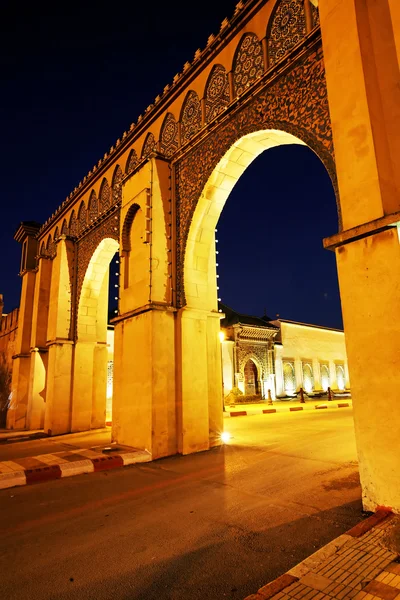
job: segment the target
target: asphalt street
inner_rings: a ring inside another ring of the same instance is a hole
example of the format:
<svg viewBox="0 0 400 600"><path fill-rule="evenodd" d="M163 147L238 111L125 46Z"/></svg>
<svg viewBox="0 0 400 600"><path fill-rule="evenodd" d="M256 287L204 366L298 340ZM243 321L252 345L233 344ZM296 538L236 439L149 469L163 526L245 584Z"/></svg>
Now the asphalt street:
<svg viewBox="0 0 400 600"><path fill-rule="evenodd" d="M77 599L190 600L242 599L363 519L351 408L226 419L225 427L234 436L226 446L195 455L169 458L145 464L0 491L0 553L1 597L7 600Z"/></svg>

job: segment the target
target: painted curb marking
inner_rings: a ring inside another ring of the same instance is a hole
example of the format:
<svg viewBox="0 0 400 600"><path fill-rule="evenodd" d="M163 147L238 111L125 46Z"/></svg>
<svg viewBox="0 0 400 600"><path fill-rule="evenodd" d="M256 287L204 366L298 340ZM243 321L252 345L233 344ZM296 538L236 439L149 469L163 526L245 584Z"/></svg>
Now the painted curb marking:
<svg viewBox="0 0 400 600"><path fill-rule="evenodd" d="M281 576L259 589L257 593L248 596L243 600L267 600L291 585L305 576L333 555L345 544L350 542L355 544L357 539L382 522L386 519L391 517L393 513L388 509L378 509L375 513L346 532L321 548Z"/></svg>
<svg viewBox="0 0 400 600"><path fill-rule="evenodd" d="M138 450L111 456L104 456L74 461L53 465L48 465L36 468L9 472L0 474L0 489L4 489L54 480L71 476L103 471L126 466L138 463L151 462L152 458L151 454L144 450Z"/></svg>
<svg viewBox="0 0 400 600"><path fill-rule="evenodd" d="M331 405L325 404L316 405L313 407L309 406L309 407L298 406L294 407L284 407L265 409L261 409L233 411L228 411L224 413L224 418L243 416L249 416L265 414L272 414L280 412L296 412L306 410L322 409L333 408L340 408L349 407L353 406L349 403L335 403Z"/></svg>

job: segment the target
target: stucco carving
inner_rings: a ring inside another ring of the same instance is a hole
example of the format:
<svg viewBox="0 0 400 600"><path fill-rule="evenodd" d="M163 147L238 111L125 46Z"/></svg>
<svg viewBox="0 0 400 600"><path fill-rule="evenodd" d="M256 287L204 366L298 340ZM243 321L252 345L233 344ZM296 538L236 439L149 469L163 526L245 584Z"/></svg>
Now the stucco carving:
<svg viewBox="0 0 400 600"><path fill-rule="evenodd" d="M184 102L181 113L181 143L183 144L189 141L201 128L201 105L197 93L192 90L188 92L188 93Z"/></svg>
<svg viewBox="0 0 400 600"><path fill-rule="evenodd" d="M210 74L206 87L204 96L205 98L205 114L206 122L208 123L224 110L228 105L230 101L229 90L229 82L227 74L224 67L221 65L215 65Z"/></svg>
<svg viewBox="0 0 400 600"><path fill-rule="evenodd" d="M282 0L277 4L269 26L268 45L268 50L270 66L272 66L283 58L306 34L306 24L303 0Z"/></svg>
<svg viewBox="0 0 400 600"><path fill-rule="evenodd" d="M166 155L164 156L171 157L175 153L179 146L178 139L178 124L175 119L175 118L171 113L167 113L162 126L160 136L160 153Z"/></svg>
<svg viewBox="0 0 400 600"><path fill-rule="evenodd" d="M252 33L246 33L243 37L237 49L233 67L233 74L234 92L236 96L240 95L264 73L264 66L262 48L261 44L256 34Z"/></svg>

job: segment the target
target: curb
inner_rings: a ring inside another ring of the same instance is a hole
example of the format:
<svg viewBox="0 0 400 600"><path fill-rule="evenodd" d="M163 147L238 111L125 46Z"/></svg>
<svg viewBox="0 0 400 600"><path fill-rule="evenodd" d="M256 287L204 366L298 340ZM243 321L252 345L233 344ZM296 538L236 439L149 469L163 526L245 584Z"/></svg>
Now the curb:
<svg viewBox="0 0 400 600"><path fill-rule="evenodd" d="M282 575L260 588L256 593L246 597L244 600L267 600L299 580L313 570L318 568L320 564L325 561L333 555L346 543L351 539L360 537L377 525L393 515L390 509L378 509L377 511L360 523L324 546Z"/></svg>
<svg viewBox="0 0 400 600"><path fill-rule="evenodd" d="M113 469L131 465L132 464L150 462L152 458L151 454L144 450L138 450L136 451L126 452L110 456L104 456L68 462L30 469L24 469L0 474L0 490L18 486L28 485L62 478L77 475Z"/></svg>
<svg viewBox="0 0 400 600"><path fill-rule="evenodd" d="M322 409L335 408L343 408L352 407L352 403L348 402L338 402L340 403L326 404L322 404L311 406L307 406L305 407L301 406L285 407L262 409L249 410L229 411L224 412L224 418L243 416L250 416L266 414L274 414L280 412L296 412L306 410Z"/></svg>

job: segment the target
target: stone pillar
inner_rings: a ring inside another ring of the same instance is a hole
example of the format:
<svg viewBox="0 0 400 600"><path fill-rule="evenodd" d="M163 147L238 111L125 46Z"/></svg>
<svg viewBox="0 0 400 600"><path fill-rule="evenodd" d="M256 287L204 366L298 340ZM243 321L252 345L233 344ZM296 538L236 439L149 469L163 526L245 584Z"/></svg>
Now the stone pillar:
<svg viewBox="0 0 400 600"><path fill-rule="evenodd" d="M30 366L30 342L32 327L32 321L34 305L34 293L37 263L36 258L38 245L36 235L40 228L40 224L35 222L22 222L14 235L14 239L22 245L20 273L22 280L21 296L18 320L18 327L13 362L10 404L8 410L6 424L7 428L26 428L28 424L28 413Z"/></svg>
<svg viewBox="0 0 400 600"><path fill-rule="evenodd" d="M124 271L126 284L120 287L119 315L115 318L113 404L112 436L114 441L149 451L154 459L175 454L177 450L177 429L175 341L175 309L171 307L171 280L169 276L171 263L170 240L171 181L170 176L170 166L167 160L153 156L124 184L121 214L121 248L124 255Z"/></svg>
<svg viewBox="0 0 400 600"><path fill-rule="evenodd" d="M149 451L154 459L175 454L177 451L176 430L175 379L175 357L174 353L175 337L175 321L173 309L160 305L154 305L134 314L118 317L115 324L114 353L114 374L112 438L119 443Z"/></svg>
<svg viewBox="0 0 400 600"><path fill-rule="evenodd" d="M72 339L71 322L71 291L73 270L74 250L74 243L63 235L56 242L56 254L53 260L50 289L47 342L48 352L48 358L46 404L44 427L45 431L51 435L66 433L71 430L71 390L73 349L74 343Z"/></svg>
<svg viewBox="0 0 400 600"><path fill-rule="evenodd" d="M16 352L13 358L12 380L11 387L11 399L7 414L6 428L11 429L23 429L27 427L28 402L30 370L31 365L30 344L34 293L36 272L32 271L25 271L22 275L22 279L21 300L20 304L16 342L15 348Z"/></svg>
<svg viewBox="0 0 400 600"><path fill-rule="evenodd" d="M46 348L49 305L50 287L52 268L52 260L47 256L38 256L38 269L35 282L32 321L32 327L30 345L31 359L28 398L28 408L27 425L29 429L34 429L43 428L44 424L44 417L46 402L46 380L48 357L48 348Z"/></svg>
<svg viewBox="0 0 400 600"><path fill-rule="evenodd" d="M218 347L219 343L220 314L186 307L178 313L178 337L180 345L177 357L180 380L178 406L179 417L178 421L179 427L178 433L179 451L185 454L206 450L212 446L220 443L219 436L223 429L222 385L221 354Z"/></svg>
<svg viewBox="0 0 400 600"><path fill-rule="evenodd" d="M314 358L312 359L312 363L314 382L314 388L317 392L322 390L321 379L321 374L320 363L318 359Z"/></svg>
<svg viewBox="0 0 400 600"><path fill-rule="evenodd" d="M364 509L372 510L381 505L400 512L400 487L397 480L400 467L400 414L398 407L400 344L400 250L396 224L400 219L400 79L398 56L400 29L400 4L391 0L383 0L378 3L371 0L325 0L319 3L325 65L343 223L343 232L324 241L325 247L335 249L336 254L353 401L355 427ZM347 25L343 36L343 23Z"/></svg>

